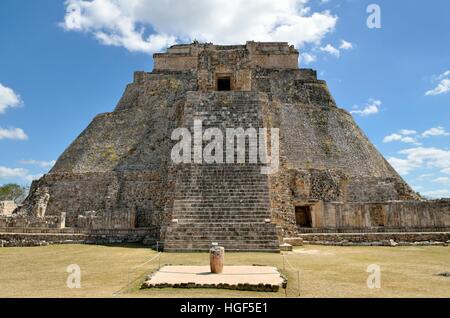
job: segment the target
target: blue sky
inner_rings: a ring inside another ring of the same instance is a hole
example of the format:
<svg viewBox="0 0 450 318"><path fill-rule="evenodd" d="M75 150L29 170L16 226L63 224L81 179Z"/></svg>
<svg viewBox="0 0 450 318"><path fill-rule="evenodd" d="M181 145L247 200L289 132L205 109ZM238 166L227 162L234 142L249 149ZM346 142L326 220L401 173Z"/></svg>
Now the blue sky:
<svg viewBox="0 0 450 318"><path fill-rule="evenodd" d="M121 0L69 1L49 0L35 1L1 0L0 8L0 183L17 182L25 185L48 170L57 158L98 113L112 111L136 70L152 71L152 54L175 42L180 43L196 39L226 44L248 40L271 40L289 41L302 51L302 67L317 69L320 78L326 80L339 106L353 112L357 122L375 145L417 191L435 197L450 197L450 39L449 0L412 2L407 0L387 1L289 0L273 2L266 0L241 1L207 0L173 1L136 0L132 2ZM381 10L381 28L369 29L367 7L374 2Z"/></svg>

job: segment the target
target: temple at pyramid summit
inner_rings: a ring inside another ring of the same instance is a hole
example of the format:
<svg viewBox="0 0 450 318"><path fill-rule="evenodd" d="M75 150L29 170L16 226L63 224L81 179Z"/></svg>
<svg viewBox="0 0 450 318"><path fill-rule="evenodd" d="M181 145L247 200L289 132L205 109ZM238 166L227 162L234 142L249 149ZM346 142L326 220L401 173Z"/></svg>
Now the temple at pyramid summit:
<svg viewBox="0 0 450 318"><path fill-rule="evenodd" d="M379 152L356 124L350 113L337 106L325 82L317 78L316 70L299 68L299 51L287 43L251 42L241 45L221 45L198 43L171 46L165 53L154 54L154 68L152 72L137 71L113 112L98 115L59 158L51 171L33 184L28 198L11 214L0 216L0 232L6 241L20 240L25 233L35 233L35 240L85 242L89 243L140 242L162 246L165 251L207 251L214 242L231 251L256 251L279 252L281 243L302 240L336 241L346 235L347 239L356 242L388 240L409 241L449 240L450 224L450 200L425 200L415 193ZM224 132L230 128L254 128L279 129L279 168L273 173L261 174L263 163L249 160L249 146L245 152L245 162L224 163L176 163L170 157L177 142L172 135L177 128L186 128L192 132L196 120L202 121L202 129L216 128Z"/></svg>

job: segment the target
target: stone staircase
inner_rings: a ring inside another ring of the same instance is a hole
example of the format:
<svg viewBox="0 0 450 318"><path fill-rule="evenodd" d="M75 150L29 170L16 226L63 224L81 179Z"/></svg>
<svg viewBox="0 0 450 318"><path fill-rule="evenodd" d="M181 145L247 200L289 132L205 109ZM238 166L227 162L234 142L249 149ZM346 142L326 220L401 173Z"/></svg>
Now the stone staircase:
<svg viewBox="0 0 450 318"><path fill-rule="evenodd" d="M248 144L246 164L185 164L178 166L176 189L172 214L174 221L167 229L164 250L170 252L208 251L214 241L229 251L254 251L279 252L279 243L275 224L271 223L270 205L267 175L261 174L260 164L248 164ZM223 92L205 93L193 92L188 94L188 100L185 111L186 127L192 127L193 119L203 118L203 129L217 127L223 129L240 127L245 128L252 127L256 128L263 127L259 103L258 94L250 92Z"/></svg>

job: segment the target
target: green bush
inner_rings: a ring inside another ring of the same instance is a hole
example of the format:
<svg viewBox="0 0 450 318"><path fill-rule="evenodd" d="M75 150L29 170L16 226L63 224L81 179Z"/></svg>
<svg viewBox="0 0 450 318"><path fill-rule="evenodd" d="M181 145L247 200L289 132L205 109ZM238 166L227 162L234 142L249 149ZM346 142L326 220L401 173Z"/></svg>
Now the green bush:
<svg viewBox="0 0 450 318"><path fill-rule="evenodd" d="M15 201L16 203L20 203L25 197L27 193L27 188L21 186L16 184L6 184L8 185L1 186L0 189L0 201Z"/></svg>

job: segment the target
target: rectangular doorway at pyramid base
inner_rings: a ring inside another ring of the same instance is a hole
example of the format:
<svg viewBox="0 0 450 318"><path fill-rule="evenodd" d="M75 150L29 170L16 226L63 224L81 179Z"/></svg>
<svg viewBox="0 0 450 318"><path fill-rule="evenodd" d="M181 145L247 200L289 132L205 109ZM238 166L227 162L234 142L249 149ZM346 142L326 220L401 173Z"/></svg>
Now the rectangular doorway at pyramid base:
<svg viewBox="0 0 450 318"><path fill-rule="evenodd" d="M218 91L231 91L232 89L232 84L231 75L219 75L221 76L217 76L217 80L216 89Z"/></svg>
<svg viewBox="0 0 450 318"><path fill-rule="evenodd" d="M311 206L307 205L302 205L300 206L295 206L295 216L297 225L302 228L311 228L313 227L312 220L312 211Z"/></svg>

